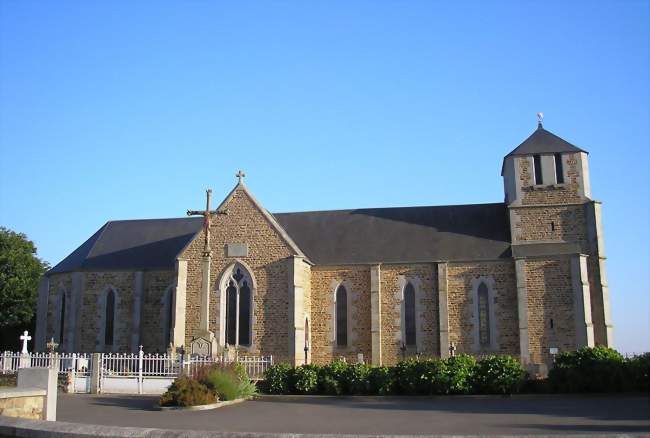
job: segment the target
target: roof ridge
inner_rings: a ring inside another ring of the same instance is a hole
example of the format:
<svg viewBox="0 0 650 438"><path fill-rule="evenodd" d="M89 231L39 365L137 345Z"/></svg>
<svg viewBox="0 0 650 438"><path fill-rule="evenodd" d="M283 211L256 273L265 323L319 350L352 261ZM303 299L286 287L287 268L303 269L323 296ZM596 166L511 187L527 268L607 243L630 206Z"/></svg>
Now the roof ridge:
<svg viewBox="0 0 650 438"><path fill-rule="evenodd" d="M456 204L434 205L404 206L386 207L367 207L343 209L321 210L292 211L288 212L279 212L271 213L274 215L290 214L311 213L340 212L363 210L380 210L403 209L428 208L435 208L475 206L502 205L506 204L503 202L491 202L489 203Z"/></svg>
<svg viewBox="0 0 650 438"><path fill-rule="evenodd" d="M157 218L152 218L130 219L123 219L111 220L107 221L107 225L108 223L127 222L148 221L152 221L175 220L203 220L199 217L189 217L185 216L187 217L179 217Z"/></svg>

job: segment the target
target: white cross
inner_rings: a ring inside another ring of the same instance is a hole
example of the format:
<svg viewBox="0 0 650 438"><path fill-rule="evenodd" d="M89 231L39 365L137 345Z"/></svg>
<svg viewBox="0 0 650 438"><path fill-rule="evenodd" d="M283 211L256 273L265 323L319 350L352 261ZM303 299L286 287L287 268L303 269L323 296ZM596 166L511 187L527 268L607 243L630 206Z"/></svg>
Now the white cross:
<svg viewBox="0 0 650 438"><path fill-rule="evenodd" d="M24 331L23 335L20 336L20 340L24 341L23 342L22 350L22 354L28 354L28 352L27 345L28 341L32 339L32 337L28 335L28 330Z"/></svg>
<svg viewBox="0 0 650 438"><path fill-rule="evenodd" d="M243 182L243 178L247 175L241 170L240 169L236 175L239 179L239 184L242 184Z"/></svg>

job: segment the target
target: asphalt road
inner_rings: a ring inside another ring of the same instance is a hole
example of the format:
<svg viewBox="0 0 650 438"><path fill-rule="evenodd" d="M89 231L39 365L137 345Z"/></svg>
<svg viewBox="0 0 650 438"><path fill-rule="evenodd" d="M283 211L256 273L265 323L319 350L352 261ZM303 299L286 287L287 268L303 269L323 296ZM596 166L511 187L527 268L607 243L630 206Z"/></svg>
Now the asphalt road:
<svg viewBox="0 0 650 438"><path fill-rule="evenodd" d="M58 420L77 423L190 430L206 430L238 432L359 434L398 434L517 435L527 434L650 433L650 398L641 396L515 396L508 398L483 396L471 397L317 397L266 396L261 399L209 411L156 411L153 406L158 397L138 396L60 394L58 404Z"/></svg>

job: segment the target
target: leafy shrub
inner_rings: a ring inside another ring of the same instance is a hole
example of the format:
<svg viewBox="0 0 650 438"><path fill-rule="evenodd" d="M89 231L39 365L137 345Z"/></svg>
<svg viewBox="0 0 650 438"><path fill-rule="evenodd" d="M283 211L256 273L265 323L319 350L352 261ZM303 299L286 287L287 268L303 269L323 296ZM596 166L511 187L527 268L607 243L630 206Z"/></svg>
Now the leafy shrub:
<svg viewBox="0 0 650 438"><path fill-rule="evenodd" d="M234 363L225 366L221 365L211 367L207 373L203 373L199 381L218 395L220 400L231 400L249 397L256 393L256 389L255 384L251 382L243 365L238 363Z"/></svg>
<svg viewBox="0 0 650 438"><path fill-rule="evenodd" d="M293 386L298 393L305 394L314 394L318 392L318 367L315 365L302 365L294 369L293 376Z"/></svg>
<svg viewBox="0 0 650 438"><path fill-rule="evenodd" d="M237 378L234 374L223 369L214 369L207 375L203 381L206 386L217 394L221 400L233 400L239 397L239 382Z"/></svg>
<svg viewBox="0 0 650 438"><path fill-rule="evenodd" d="M370 390L370 382L369 380L371 368L368 364L362 363L357 363L347 367L346 371L344 375L346 387L348 393L357 395L368 394Z"/></svg>
<svg viewBox="0 0 650 438"><path fill-rule="evenodd" d="M645 353L645 354L634 356L626 361L627 389L633 391L641 391L645 393L650 393L650 353Z"/></svg>
<svg viewBox="0 0 650 438"><path fill-rule="evenodd" d="M371 367L369 377L370 385L369 390L370 394L385 395L391 394L395 389L395 375L393 371L393 368L385 366L378 367Z"/></svg>
<svg viewBox="0 0 650 438"><path fill-rule="evenodd" d="M424 386L423 377L424 368L423 363L413 358L396 363L398 364L395 367L395 374L397 390L403 394L416 394L420 392Z"/></svg>
<svg viewBox="0 0 650 438"><path fill-rule="evenodd" d="M287 394L290 390L290 376L292 373L293 368L288 364L284 363L280 363L271 366L264 374L265 381L263 387L266 392L272 394Z"/></svg>
<svg viewBox="0 0 650 438"><path fill-rule="evenodd" d="M445 359L445 368L447 393L454 394L466 394L471 392L473 388L473 384L477 363L474 357L464 354L460 354L456 356Z"/></svg>
<svg viewBox="0 0 650 438"><path fill-rule="evenodd" d="M475 374L475 382L476 388L479 392L493 394L510 394L517 391L523 384L526 373L519 360L511 356L488 356L481 359L478 363Z"/></svg>
<svg viewBox="0 0 650 438"><path fill-rule="evenodd" d="M347 371L349 365L343 360L339 359L335 359L331 363L320 368L319 375L319 391L324 394L333 395L339 395L346 392L346 378L345 378Z"/></svg>
<svg viewBox="0 0 650 438"><path fill-rule="evenodd" d="M217 401L217 395L205 385L187 376L182 376L175 379L167 391L160 397L160 406L192 406L213 403Z"/></svg>
<svg viewBox="0 0 650 438"><path fill-rule="evenodd" d="M447 362L439 359L430 359L423 363L423 370L421 378L422 382L422 391L427 394L446 394L449 380L449 376L447 372Z"/></svg>
<svg viewBox="0 0 650 438"><path fill-rule="evenodd" d="M573 352L566 352L559 354L556 358L554 366L549 373L549 381L554 390L560 392L612 392L619 391L625 388L625 361L622 355L610 348L602 346L592 347L585 347Z"/></svg>

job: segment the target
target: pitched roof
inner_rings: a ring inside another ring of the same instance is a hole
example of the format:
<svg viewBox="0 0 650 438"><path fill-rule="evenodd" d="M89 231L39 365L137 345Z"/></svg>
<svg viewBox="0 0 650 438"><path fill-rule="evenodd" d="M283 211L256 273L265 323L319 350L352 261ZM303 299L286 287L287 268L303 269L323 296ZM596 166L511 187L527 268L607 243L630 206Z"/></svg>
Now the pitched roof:
<svg viewBox="0 0 650 438"><path fill-rule="evenodd" d="M203 220L200 216L195 218L184 218L137 220L109 221L78 248L62 261L48 271L48 274L76 271L101 270L135 270L174 269L176 255L202 230Z"/></svg>
<svg viewBox="0 0 650 438"><path fill-rule="evenodd" d="M492 260L510 256L510 235L507 208L503 203L491 204L341 210L274 214L278 221L311 260L316 264L328 264L411 262L428 262L438 260Z"/></svg>
<svg viewBox="0 0 650 438"><path fill-rule="evenodd" d="M506 156L542 154L569 152L586 152L552 133L544 129L540 123L535 131L523 142Z"/></svg>

